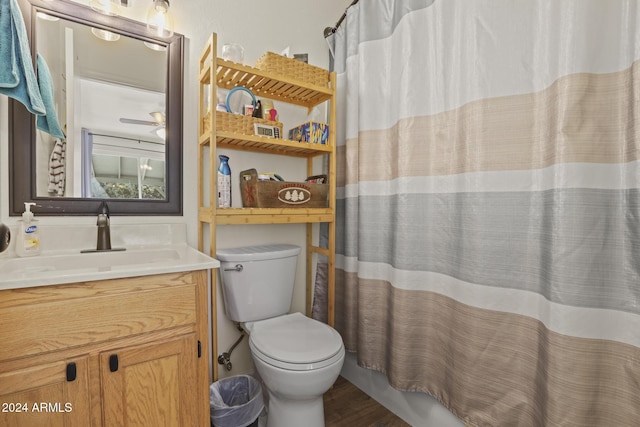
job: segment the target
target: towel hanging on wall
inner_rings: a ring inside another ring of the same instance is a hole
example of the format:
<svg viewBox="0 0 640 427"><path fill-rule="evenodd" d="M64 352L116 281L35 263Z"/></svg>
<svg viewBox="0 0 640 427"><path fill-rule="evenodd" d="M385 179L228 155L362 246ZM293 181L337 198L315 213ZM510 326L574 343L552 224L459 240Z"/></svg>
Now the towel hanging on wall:
<svg viewBox="0 0 640 427"><path fill-rule="evenodd" d="M45 109L45 115L38 115L36 120L37 128L52 135L56 138L65 139L65 135L60 126L54 104L53 91L53 85L50 73L47 65L43 57L39 54L37 54L37 75L39 87Z"/></svg>
<svg viewBox="0 0 640 427"><path fill-rule="evenodd" d="M0 93L4 94L21 102L31 113L41 115L46 113L44 105L37 82L23 18L16 0L0 0Z"/></svg>

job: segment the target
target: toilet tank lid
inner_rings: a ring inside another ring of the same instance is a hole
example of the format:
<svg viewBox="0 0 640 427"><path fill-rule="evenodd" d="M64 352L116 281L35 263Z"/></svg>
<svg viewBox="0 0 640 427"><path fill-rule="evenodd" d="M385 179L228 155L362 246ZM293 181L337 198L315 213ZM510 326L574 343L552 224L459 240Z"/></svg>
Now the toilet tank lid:
<svg viewBox="0 0 640 427"><path fill-rule="evenodd" d="M231 262L252 261L275 259L296 256L300 253L301 249L299 246L288 244L269 244L265 245L261 245L241 247L225 249L218 249L215 256L221 261Z"/></svg>

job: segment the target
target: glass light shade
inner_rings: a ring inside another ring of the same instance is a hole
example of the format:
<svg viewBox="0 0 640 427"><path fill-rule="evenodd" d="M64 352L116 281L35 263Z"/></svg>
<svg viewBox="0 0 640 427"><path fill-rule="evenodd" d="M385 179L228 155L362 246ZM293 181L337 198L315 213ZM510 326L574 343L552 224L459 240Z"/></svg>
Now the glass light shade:
<svg viewBox="0 0 640 427"><path fill-rule="evenodd" d="M90 0L89 5L92 9L109 16L118 15L120 11L120 0Z"/></svg>
<svg viewBox="0 0 640 427"><path fill-rule="evenodd" d="M120 35L119 34L104 30L95 28L91 28L91 30L92 34L102 40L108 41L111 42L116 41L120 39Z"/></svg>
<svg viewBox="0 0 640 427"><path fill-rule="evenodd" d="M169 12L169 0L153 0L153 3L149 11L147 21L147 29L153 34L159 37L168 38L173 35L173 20L171 15Z"/></svg>
<svg viewBox="0 0 640 427"><path fill-rule="evenodd" d="M167 47L154 43L148 42L144 42L144 45L148 48L155 51L166 51L167 49Z"/></svg>

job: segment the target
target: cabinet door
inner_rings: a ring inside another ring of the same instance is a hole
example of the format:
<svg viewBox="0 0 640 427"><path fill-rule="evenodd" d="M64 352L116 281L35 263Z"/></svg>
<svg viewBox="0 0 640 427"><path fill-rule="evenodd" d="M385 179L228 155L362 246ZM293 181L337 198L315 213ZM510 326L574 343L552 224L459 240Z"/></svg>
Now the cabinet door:
<svg viewBox="0 0 640 427"><path fill-rule="evenodd" d="M198 426L202 419L201 400L203 391L197 390L197 341L193 333L182 337L160 341L149 344L125 348L100 354L100 365L103 402L104 426L151 427L173 427L182 426L189 427Z"/></svg>
<svg viewBox="0 0 640 427"><path fill-rule="evenodd" d="M88 363L87 356L71 360L37 365L0 374L0 426L7 427L85 427L90 425L88 378Z"/></svg>

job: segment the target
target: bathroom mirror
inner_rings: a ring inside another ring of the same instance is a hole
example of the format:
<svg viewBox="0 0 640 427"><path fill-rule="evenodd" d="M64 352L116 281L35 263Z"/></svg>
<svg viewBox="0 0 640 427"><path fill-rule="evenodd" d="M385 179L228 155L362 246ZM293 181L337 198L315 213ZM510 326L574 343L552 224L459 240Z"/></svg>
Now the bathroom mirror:
<svg viewBox="0 0 640 427"><path fill-rule="evenodd" d="M103 15L87 7L68 1L19 0L34 60L37 52L47 66L51 79L57 120L66 138L58 138L36 127L36 118L15 100L9 99L10 215L20 215L25 201L36 202L35 213L49 215L95 215L102 200L106 200L112 215L178 215L182 213L182 109L183 87L183 36L176 34L170 39L157 38L148 32L145 24L120 17ZM64 150L64 162L59 160Z"/></svg>

